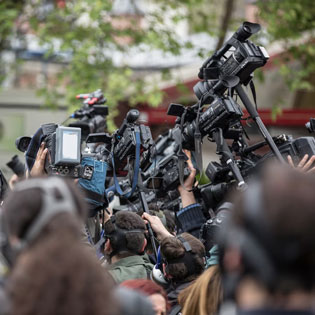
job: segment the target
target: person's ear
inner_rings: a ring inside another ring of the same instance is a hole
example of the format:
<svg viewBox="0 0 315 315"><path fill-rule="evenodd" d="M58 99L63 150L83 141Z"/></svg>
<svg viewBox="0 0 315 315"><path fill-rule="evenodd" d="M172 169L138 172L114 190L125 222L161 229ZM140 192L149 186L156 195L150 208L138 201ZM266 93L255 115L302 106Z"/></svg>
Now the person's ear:
<svg viewBox="0 0 315 315"><path fill-rule="evenodd" d="M110 252L111 254L112 250L111 244L109 239L107 239L105 243L105 245L104 249L105 253L109 254Z"/></svg>
<svg viewBox="0 0 315 315"><path fill-rule="evenodd" d="M164 263L163 262L162 267L164 276L166 279L170 279L173 277L167 273L166 270L166 264Z"/></svg>
<svg viewBox="0 0 315 315"><path fill-rule="evenodd" d="M165 277L167 276L166 269L166 265L164 262L162 265L163 273Z"/></svg>
<svg viewBox="0 0 315 315"><path fill-rule="evenodd" d="M145 237L144 240L143 245L140 251L142 253L143 253L147 245L147 240Z"/></svg>

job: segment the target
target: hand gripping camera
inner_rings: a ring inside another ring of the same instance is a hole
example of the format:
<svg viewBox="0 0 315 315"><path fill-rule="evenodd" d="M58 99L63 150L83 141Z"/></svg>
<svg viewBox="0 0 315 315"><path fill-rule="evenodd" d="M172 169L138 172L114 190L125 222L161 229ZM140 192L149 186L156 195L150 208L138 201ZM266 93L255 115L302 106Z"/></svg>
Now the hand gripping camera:
<svg viewBox="0 0 315 315"><path fill-rule="evenodd" d="M85 170L83 175L80 169L81 155L81 129L79 128L59 126L53 123L45 124L41 126L43 133L42 139L45 143L46 148L48 148L49 156L46 157L45 165L46 173L58 175L75 177L75 178L83 176L84 178L92 176L92 170Z"/></svg>

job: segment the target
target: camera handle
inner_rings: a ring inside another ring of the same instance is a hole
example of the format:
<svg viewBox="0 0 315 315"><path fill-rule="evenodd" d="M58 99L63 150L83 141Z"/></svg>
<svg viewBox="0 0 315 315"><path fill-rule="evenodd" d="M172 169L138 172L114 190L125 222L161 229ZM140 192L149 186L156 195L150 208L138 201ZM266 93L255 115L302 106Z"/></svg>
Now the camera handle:
<svg viewBox="0 0 315 315"><path fill-rule="evenodd" d="M262 135L275 155L278 160L282 163L286 163L285 162L279 150L270 134L266 128L257 111L248 97L241 84L238 84L235 88L235 89L243 103L248 112L256 124Z"/></svg>
<svg viewBox="0 0 315 315"><path fill-rule="evenodd" d="M142 207L144 212L149 214L149 209L147 201L145 195L144 191L139 187L141 185L138 185L138 191L139 198L141 202ZM150 223L148 221L147 226L149 235L152 246L156 260L158 256L156 244L155 245L155 240L152 228ZM141 175L138 177L141 178ZM141 179L140 180L141 182Z"/></svg>
<svg viewBox="0 0 315 315"><path fill-rule="evenodd" d="M215 128L211 133L211 138L216 142L217 148L217 154L221 155L221 161L222 159L225 164L227 164L237 182L237 185L239 189L245 189L247 186L244 180L238 167L235 162L233 155L226 142L223 136L223 133L221 128Z"/></svg>

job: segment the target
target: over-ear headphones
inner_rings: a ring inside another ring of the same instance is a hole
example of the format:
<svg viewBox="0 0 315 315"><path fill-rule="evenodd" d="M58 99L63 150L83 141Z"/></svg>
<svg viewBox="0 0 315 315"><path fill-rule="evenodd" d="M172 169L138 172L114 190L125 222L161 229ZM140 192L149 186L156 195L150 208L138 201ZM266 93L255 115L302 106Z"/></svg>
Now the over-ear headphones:
<svg viewBox="0 0 315 315"><path fill-rule="evenodd" d="M157 261L153 268L151 272L150 278L155 282L163 287L167 287L169 282L168 281L164 275L163 270L163 259L160 250L160 245L158 249Z"/></svg>
<svg viewBox="0 0 315 315"><path fill-rule="evenodd" d="M55 177L50 177L43 179L29 179L19 183L18 182L14 188L14 191L19 192L30 189L36 188L42 190L42 205L40 211L26 231L23 236L23 238L20 243L20 249L22 249L31 242L39 235L42 230L51 220L55 216L61 213L75 213L76 209L76 205L73 198L72 194L70 190L66 184L61 178ZM58 198L55 193L57 189L59 194Z"/></svg>
<svg viewBox="0 0 315 315"><path fill-rule="evenodd" d="M165 287L169 284L169 280L164 276L163 267L163 262L166 266L166 273L168 273L168 266L171 264L184 263L188 271L188 275L190 275L194 274L196 270L195 266L194 257L192 256L196 255L192 252L192 249L188 241L183 238L183 237L179 235L176 238L181 241L182 244L185 250L185 252L183 256L169 260L167 260L162 256L160 247L159 246L158 253L157 262L153 269L151 273L151 279L157 283L158 284Z"/></svg>
<svg viewBox="0 0 315 315"><path fill-rule="evenodd" d="M113 250L110 255L110 257L111 257L119 253L128 252L128 253L132 252L132 250L128 248L128 240L126 236L127 234L136 233L140 233L145 234L145 229L138 228L136 229L124 229L117 226L116 221L116 216L112 215L109 220L109 221L105 223L104 244L108 238L111 242L113 248L113 244L115 244ZM139 254L138 251L137 253L133 253L135 254Z"/></svg>

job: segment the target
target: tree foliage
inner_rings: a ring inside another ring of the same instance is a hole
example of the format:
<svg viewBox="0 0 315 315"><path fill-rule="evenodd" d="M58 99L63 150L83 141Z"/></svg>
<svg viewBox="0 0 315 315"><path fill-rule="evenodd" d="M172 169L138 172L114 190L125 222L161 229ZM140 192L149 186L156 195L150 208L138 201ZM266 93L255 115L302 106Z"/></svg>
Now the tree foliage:
<svg viewBox="0 0 315 315"><path fill-rule="evenodd" d="M205 32L214 36L219 32L219 16L215 10L219 7L216 1L194 0L164 0L146 1L152 7L146 13L144 24L139 28L139 16L117 16L112 13L113 0L41 0L17 1L10 0L1 2L0 19L3 23L0 29L0 36L6 44L0 47L0 53L3 46L10 46L10 38L19 37L22 43L27 33L34 33L40 40L42 46L47 50L45 58L49 61L62 62L62 58L56 55L57 51L67 53L71 55L69 63L63 65L53 85L48 80L40 91L40 95L45 95L46 104L52 106L61 102L71 106L77 93L94 90L100 88L104 90L109 101L110 115L109 120L118 113L117 108L118 102L127 98L130 104L145 103L155 106L161 103L163 96L158 84L150 75L145 79L147 73L136 74L127 64L120 64L118 68L112 59L114 52L118 51L126 55L134 47L145 47L158 50L176 55L180 54L182 48L192 48L191 43L183 41L174 30L183 21L188 22L190 32ZM199 55L209 55L208 51L199 51ZM125 23L125 27L119 26Z"/></svg>
<svg viewBox="0 0 315 315"><path fill-rule="evenodd" d="M182 21L188 22L190 32L204 32L217 37L220 46L228 29L234 27L232 7L238 6L236 0L215 1L197 0L152 0L146 2L150 7L141 26L139 16L118 16L112 13L113 0L0 0L0 52L10 46L12 38L19 37L22 43L27 33L33 33L40 39L42 46L46 48L46 59L61 62L61 70L53 84L49 81L41 90L49 104L57 104L62 98L62 103L71 106L77 93L92 91L100 88L104 90L109 102L111 118L118 113L117 106L118 102L127 98L131 104L146 103L155 106L161 103L163 95L159 88L159 82L148 72L134 72L127 64L121 63L118 67L112 59L114 52L118 51L127 56L132 47L156 49L179 56L182 48L191 48L191 43L182 41L175 30ZM289 54L285 58L301 60L301 69L292 75L285 63L280 68L292 88L311 88L307 77L315 71L315 49L313 44L315 24L313 0L284 0L280 1L258 0L259 16L268 28L271 41L282 41ZM71 56L69 62L64 63L57 51L66 53ZM0 82L6 73L0 60ZM200 51L199 55L209 55L210 51Z"/></svg>
<svg viewBox="0 0 315 315"><path fill-rule="evenodd" d="M259 12L259 17L267 27L268 35L271 41L281 43L285 53L280 61L280 72L285 78L288 85L292 90L303 89L310 90L314 88L314 84L309 80L311 75L315 72L315 6L313 0L283 0L279 1L265 0L258 0ZM293 72L290 64L295 61L299 61L298 69Z"/></svg>

